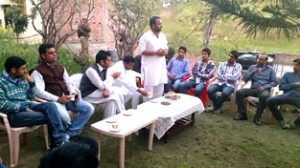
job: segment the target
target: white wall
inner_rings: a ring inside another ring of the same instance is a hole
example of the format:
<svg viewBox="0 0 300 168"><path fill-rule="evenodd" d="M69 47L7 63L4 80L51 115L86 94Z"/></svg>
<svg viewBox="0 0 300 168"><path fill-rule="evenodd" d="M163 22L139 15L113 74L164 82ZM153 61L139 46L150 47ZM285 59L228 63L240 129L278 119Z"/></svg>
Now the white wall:
<svg viewBox="0 0 300 168"><path fill-rule="evenodd" d="M22 41L26 42L31 44L40 43L42 42L42 38L34 29L32 25L32 21L30 18L28 21L28 26L26 32L21 35L24 39ZM31 14L31 10L33 7L30 1L28 0L26 0L26 10L27 16L30 16ZM35 24L37 28L41 30L42 28L41 21L41 17L39 16L37 16L35 20Z"/></svg>

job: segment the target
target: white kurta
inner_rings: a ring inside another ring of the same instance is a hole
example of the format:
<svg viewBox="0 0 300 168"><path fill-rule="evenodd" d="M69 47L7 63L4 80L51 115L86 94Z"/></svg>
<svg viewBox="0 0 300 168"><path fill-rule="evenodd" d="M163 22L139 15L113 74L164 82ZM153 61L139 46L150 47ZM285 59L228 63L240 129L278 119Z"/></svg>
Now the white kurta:
<svg viewBox="0 0 300 168"><path fill-rule="evenodd" d="M139 97L140 94L137 91L138 87L136 85L136 78L137 74L139 76L137 73L131 70L126 70L124 65L123 61L119 61L113 65L111 69L112 74L116 72L120 72L121 73L119 77L114 79L113 82L113 86L119 87L120 88L122 93L124 96L125 102L126 102L131 99L132 99L132 108L135 109L137 108Z"/></svg>
<svg viewBox="0 0 300 168"><path fill-rule="evenodd" d="M124 98L120 88L112 86L113 82L113 79L111 75L111 69L109 68L107 69L106 76L106 80L102 81L96 70L90 67L85 72L87 76L91 81L98 89L93 92L83 99L87 101L94 104L107 103L105 107L104 116L104 118L106 118L121 112L125 111ZM104 88L105 89L109 89L110 93L109 97L105 98L102 96ZM98 64L97 64L100 71L102 71L103 68Z"/></svg>
<svg viewBox="0 0 300 168"><path fill-rule="evenodd" d="M150 56L146 56L142 55L142 57L141 76L144 83L144 85L155 86L156 86L163 83L167 83L167 75L166 60L164 56L163 57L156 55ZM161 32L159 33L158 37L150 30L149 30L140 38L139 43L139 54L140 54L144 51L156 51L160 49L168 49L166 36Z"/></svg>

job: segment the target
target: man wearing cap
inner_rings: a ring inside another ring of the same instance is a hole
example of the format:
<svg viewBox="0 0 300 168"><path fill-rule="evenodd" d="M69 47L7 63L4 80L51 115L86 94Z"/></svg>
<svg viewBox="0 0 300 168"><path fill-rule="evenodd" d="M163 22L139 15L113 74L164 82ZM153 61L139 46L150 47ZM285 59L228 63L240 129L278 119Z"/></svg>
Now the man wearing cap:
<svg viewBox="0 0 300 168"><path fill-rule="evenodd" d="M291 128L289 129L295 128L295 127L300 125L300 116L294 121L288 125L285 121L281 113L278 109L278 106L285 104L287 104L295 106L300 109L300 58L293 60L294 64L294 72L286 72L283 76L279 86L279 89L284 91L284 94L273 97L268 98L266 102L267 105L272 113L276 119L280 124L281 128L286 129Z"/></svg>

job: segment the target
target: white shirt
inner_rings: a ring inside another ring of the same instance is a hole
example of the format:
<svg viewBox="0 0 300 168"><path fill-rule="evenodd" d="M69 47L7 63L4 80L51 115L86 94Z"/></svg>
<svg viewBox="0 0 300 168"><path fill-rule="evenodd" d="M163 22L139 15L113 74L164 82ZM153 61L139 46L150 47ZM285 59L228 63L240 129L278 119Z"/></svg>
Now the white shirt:
<svg viewBox="0 0 300 168"><path fill-rule="evenodd" d="M109 89L110 91L112 90L111 88L113 81L113 79L111 75L111 71L109 67L106 72L106 78L103 82L101 78L95 69L91 67L89 67L86 71L85 73L92 83L94 85L100 90ZM101 65L97 64L98 67L100 72L104 69Z"/></svg>
<svg viewBox="0 0 300 168"><path fill-rule="evenodd" d="M37 96L43 99L50 101L57 101L59 97L47 91L45 91L45 81L43 80L43 76L36 70L34 70L31 75L34 79L36 84L37 92ZM65 82L70 93L71 94L76 93L76 92L75 88L73 84L70 80L69 76L65 68L64 69L63 78Z"/></svg>
<svg viewBox="0 0 300 168"><path fill-rule="evenodd" d="M167 83L167 75L166 60L164 56L153 55L151 56L146 56L142 55L142 59L141 64L142 62L141 71L141 77L144 82L144 85L155 86L156 86L162 83ZM160 32L157 37L151 30L149 30L140 38L139 43L139 54L140 54L144 51L156 51L160 49L168 50L167 41L166 36L161 32Z"/></svg>
<svg viewBox="0 0 300 168"><path fill-rule="evenodd" d="M126 70L124 65L123 61L118 61L118 62L114 64L111 68L111 71L112 73L119 72L121 73L119 77L114 79L113 84L113 86L124 87L125 87L132 92L136 92L138 88L136 85L136 76L138 76L138 73L137 73L132 70Z"/></svg>

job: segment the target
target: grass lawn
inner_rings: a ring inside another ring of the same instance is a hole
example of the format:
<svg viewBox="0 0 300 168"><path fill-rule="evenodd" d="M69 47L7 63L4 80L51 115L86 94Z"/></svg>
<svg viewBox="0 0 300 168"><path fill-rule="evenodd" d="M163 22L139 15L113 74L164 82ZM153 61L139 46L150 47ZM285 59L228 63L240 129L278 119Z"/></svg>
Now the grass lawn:
<svg viewBox="0 0 300 168"><path fill-rule="evenodd" d="M227 104L223 109L224 113L220 115L207 113L196 114L196 122L194 126L183 131L170 139L168 143L164 143L164 141L155 139L153 146L153 151L147 151L148 136L143 134L136 136L134 134L131 142L126 142L126 153L125 166L131 168L188 168L211 167L283 167L291 168L292 167L300 167L300 161L299 157L300 153L299 134L300 130L283 130L277 125L268 125L256 126L251 122L252 118L250 116L249 121L234 121L227 111L229 111ZM38 134L34 133L27 134L27 144L21 146L20 151L19 168L34 168L38 166L40 157L46 152L42 130ZM105 168L118 168L118 139L104 136L101 146L101 156L100 167ZM0 154L3 158L4 163L8 166L9 162L8 142L6 134L2 132L0 134ZM91 124L101 119L101 109L97 109L96 113L92 117L83 131L83 135L94 137L94 132L89 128Z"/></svg>

